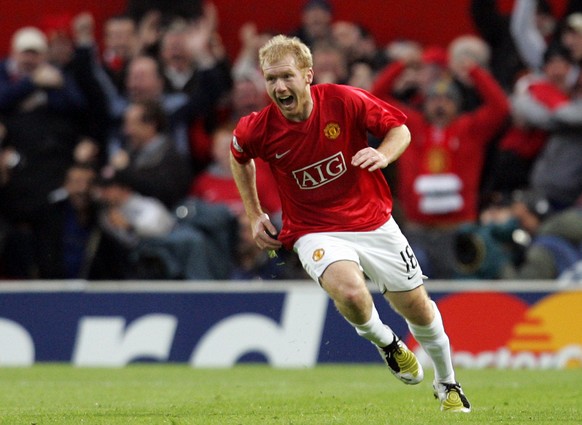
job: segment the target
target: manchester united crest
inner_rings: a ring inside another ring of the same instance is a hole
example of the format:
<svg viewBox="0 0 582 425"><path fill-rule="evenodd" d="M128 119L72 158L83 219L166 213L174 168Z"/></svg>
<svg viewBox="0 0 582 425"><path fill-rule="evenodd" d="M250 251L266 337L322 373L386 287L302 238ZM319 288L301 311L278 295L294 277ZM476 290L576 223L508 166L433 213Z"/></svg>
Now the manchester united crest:
<svg viewBox="0 0 582 425"><path fill-rule="evenodd" d="M448 153L445 149L439 148L431 148L428 153L428 168L431 173L442 173L450 170L450 158Z"/></svg>
<svg viewBox="0 0 582 425"><path fill-rule="evenodd" d="M335 122L329 122L324 129L324 134L327 138L331 140L335 140L340 135L341 131L339 124Z"/></svg>
<svg viewBox="0 0 582 425"><path fill-rule="evenodd" d="M315 250L314 249L312 256L313 261L317 262L321 260L324 256L325 252L324 249L320 248Z"/></svg>

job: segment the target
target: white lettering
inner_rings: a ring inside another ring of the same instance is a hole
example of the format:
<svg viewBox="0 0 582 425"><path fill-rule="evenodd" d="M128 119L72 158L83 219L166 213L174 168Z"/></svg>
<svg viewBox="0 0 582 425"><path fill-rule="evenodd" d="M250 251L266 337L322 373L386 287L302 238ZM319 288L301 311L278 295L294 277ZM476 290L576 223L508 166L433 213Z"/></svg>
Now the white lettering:
<svg viewBox="0 0 582 425"><path fill-rule="evenodd" d="M322 164L320 164L316 166L315 169L317 172L319 178L319 182L322 183L326 182L328 180L325 176L322 171ZM327 167L326 168L327 170Z"/></svg>
<svg viewBox="0 0 582 425"><path fill-rule="evenodd" d="M293 172L293 176L301 189L314 189L330 182L336 179L346 172L346 168L345 161L342 152L338 152L332 156L303 168Z"/></svg>
<svg viewBox="0 0 582 425"><path fill-rule="evenodd" d="M301 184L302 187L316 187L318 184L317 180L312 177L306 170L303 174L303 176Z"/></svg>
<svg viewBox="0 0 582 425"><path fill-rule="evenodd" d="M461 210L464 204L464 200L461 193L463 186L463 182L457 175L448 173L449 174L440 174L420 175L414 182L414 190L419 196L419 210L425 214L445 214Z"/></svg>
<svg viewBox="0 0 582 425"><path fill-rule="evenodd" d="M6 319L0 317L0 366L29 366L34 363L35 353L35 348L32 338L26 329L16 322Z"/></svg>
<svg viewBox="0 0 582 425"><path fill-rule="evenodd" d="M80 366L92 366L121 367L138 358L148 358L163 361L168 359L178 320L173 315L150 314L135 320L125 329L126 322L123 317L86 317L82 318L79 325L77 337L73 355L73 364Z"/></svg>
<svg viewBox="0 0 582 425"><path fill-rule="evenodd" d="M521 351L513 353L508 349L504 347L500 348L496 351L483 351L475 354L467 352L461 351L454 352L452 357L454 365L461 368L475 368L477 369L494 367L500 369L520 369L524 368L531 369L561 369L571 367L578 367L582 366L582 345L568 345L557 351L551 352L536 353L528 351ZM415 351L419 361L424 365L428 366L432 363L424 350L419 346Z"/></svg>
<svg viewBox="0 0 582 425"><path fill-rule="evenodd" d="M201 339L190 359L190 364L194 367L229 367L234 365L240 357L249 352L259 352L265 355L271 365L277 367L313 367L316 363L327 309L328 299L323 292L312 288L311 290L299 289L290 291L286 296L282 311L281 324L261 315L248 313L235 315L223 320L209 330Z"/></svg>
<svg viewBox="0 0 582 425"><path fill-rule="evenodd" d="M555 367L559 368L574 367L582 367L582 345L568 345L561 350L556 353L555 358Z"/></svg>
<svg viewBox="0 0 582 425"><path fill-rule="evenodd" d="M343 174L343 173L345 169L345 164L340 160L342 159L338 157L336 158L331 160L326 166L326 170L327 174L334 177ZM335 165L335 173L332 167L332 165Z"/></svg>

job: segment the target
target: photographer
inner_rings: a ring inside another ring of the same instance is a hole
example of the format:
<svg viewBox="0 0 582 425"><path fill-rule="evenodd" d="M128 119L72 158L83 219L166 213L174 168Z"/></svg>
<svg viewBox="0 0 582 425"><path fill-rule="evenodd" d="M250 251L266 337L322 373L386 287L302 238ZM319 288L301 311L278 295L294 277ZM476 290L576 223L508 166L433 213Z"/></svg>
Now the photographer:
<svg viewBox="0 0 582 425"><path fill-rule="evenodd" d="M455 241L455 258L459 277L464 278L491 279L530 279L543 280L557 279L582 259L582 208L578 206L555 212L545 197L534 191L515 191L509 201L490 206L481 215L481 224L469 226L459 229Z"/></svg>
<svg viewBox="0 0 582 425"><path fill-rule="evenodd" d="M514 195L511 209L514 216L520 223L520 228L525 231L525 250L523 262L504 273L503 278L522 279L557 279L566 270L582 259L582 208L578 206L571 207L557 212L553 212L547 199L535 192L531 191L519 192Z"/></svg>
<svg viewBox="0 0 582 425"><path fill-rule="evenodd" d="M513 241L514 232L519 228L519 223L512 213L510 200L506 197L500 195L489 200L489 204L480 214L479 223L468 223L458 228L454 237L455 278L462 279L499 279L508 269L512 269L514 264L519 263L524 249Z"/></svg>

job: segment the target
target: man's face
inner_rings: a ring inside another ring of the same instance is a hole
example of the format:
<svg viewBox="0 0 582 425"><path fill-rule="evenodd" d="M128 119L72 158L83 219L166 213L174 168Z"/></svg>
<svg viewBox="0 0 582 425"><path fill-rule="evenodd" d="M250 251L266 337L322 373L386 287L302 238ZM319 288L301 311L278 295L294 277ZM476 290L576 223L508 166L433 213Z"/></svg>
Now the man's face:
<svg viewBox="0 0 582 425"><path fill-rule="evenodd" d="M348 71L342 53L337 50L320 50L316 49L313 54L313 63L314 75L317 83L341 83L347 77Z"/></svg>
<svg viewBox="0 0 582 425"><path fill-rule="evenodd" d="M555 56L551 58L544 64L543 69L544 73L550 82L554 84L563 90L567 90L568 78L570 74L572 69L572 65L569 61L562 57L558 56Z"/></svg>
<svg viewBox="0 0 582 425"><path fill-rule="evenodd" d="M12 53L12 57L16 65L16 69L20 75L25 75L27 76L33 73L46 59L46 54L33 50L24 50L26 51L14 52Z"/></svg>
<svg viewBox="0 0 582 425"><path fill-rule="evenodd" d="M161 77L158 73L157 66L154 59L145 57L133 59L130 65L127 78L127 89L129 98L134 101L149 100L156 100L161 96L163 88L163 81Z"/></svg>
<svg viewBox="0 0 582 425"><path fill-rule="evenodd" d="M123 58L129 58L133 53L136 42L136 30L135 25L132 20L128 18L129 19L113 19L107 22L104 29L104 45L106 50L110 50L116 55Z"/></svg>
<svg viewBox="0 0 582 425"><path fill-rule="evenodd" d="M193 67L192 55L188 51L186 34L177 33L169 33L163 38L160 54L160 56L165 67L169 67L179 72L185 72L191 70Z"/></svg>
<svg viewBox="0 0 582 425"><path fill-rule="evenodd" d="M266 84L267 93L286 118L292 121L302 121L306 119L311 111L312 103L310 92L310 85L313 79L313 69L301 70L297 67L295 59L290 55L288 55L280 61L265 64L263 71Z"/></svg>
<svg viewBox="0 0 582 425"><path fill-rule="evenodd" d="M143 122L143 108L139 105L132 105L127 108L124 117L123 131L131 148L138 149L141 147L154 137L156 133L155 127L150 123Z"/></svg>
<svg viewBox="0 0 582 425"><path fill-rule="evenodd" d="M361 35L359 30L357 26L353 23L345 21L340 21L333 24L332 29L333 38L339 47L345 51L349 51L357 47L359 40L360 42Z"/></svg>
<svg viewBox="0 0 582 425"><path fill-rule="evenodd" d="M310 36L317 39L327 37L332 19L331 13L325 9L318 7L313 7L304 11L302 15L302 21L306 30Z"/></svg>
<svg viewBox="0 0 582 425"><path fill-rule="evenodd" d="M68 194L71 204L78 210L86 209L90 204L93 185L96 177L96 172L90 169L78 168L71 168L67 174L64 187Z"/></svg>
<svg viewBox="0 0 582 425"><path fill-rule="evenodd" d="M446 127L457 117L458 107L456 101L445 95L431 95L426 98L424 106L426 116L431 124L441 127Z"/></svg>

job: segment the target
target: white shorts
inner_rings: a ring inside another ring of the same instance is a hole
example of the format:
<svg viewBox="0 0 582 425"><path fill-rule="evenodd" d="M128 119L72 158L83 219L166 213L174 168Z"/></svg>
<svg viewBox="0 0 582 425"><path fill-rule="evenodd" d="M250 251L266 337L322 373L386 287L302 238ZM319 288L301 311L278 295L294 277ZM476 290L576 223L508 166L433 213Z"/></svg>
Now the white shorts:
<svg viewBox="0 0 582 425"><path fill-rule="evenodd" d="M294 245L294 249L307 273L317 282L329 265L340 260L354 261L368 278L377 285L382 293L389 292L409 291L423 284L422 270L406 238L392 217L386 223L376 230L367 232L335 232L313 233L305 235L299 238Z"/></svg>

